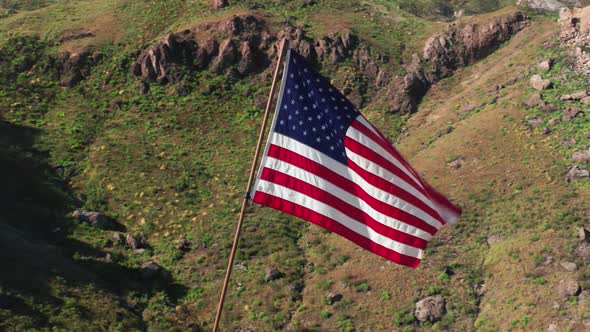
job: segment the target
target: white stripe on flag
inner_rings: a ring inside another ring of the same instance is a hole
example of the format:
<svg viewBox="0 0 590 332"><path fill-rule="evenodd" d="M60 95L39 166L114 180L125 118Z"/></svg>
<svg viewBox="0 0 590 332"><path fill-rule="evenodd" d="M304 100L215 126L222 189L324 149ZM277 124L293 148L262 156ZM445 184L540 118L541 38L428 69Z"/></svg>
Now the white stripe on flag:
<svg viewBox="0 0 590 332"><path fill-rule="evenodd" d="M260 179L256 190L291 202L298 205L308 208L326 217L331 219L359 235L364 237L380 245L389 249L408 256L421 259L423 252L422 250L396 241L380 234L371 229L364 224L357 221L351 218L330 206L303 194L280 185Z"/></svg>
<svg viewBox="0 0 590 332"><path fill-rule="evenodd" d="M323 178L289 163L270 157L268 157L264 167L272 169L298 179L327 192L335 196L353 207L366 213L376 221L386 226L405 233L422 239L428 241L432 238L431 234L401 221L383 214L375 209L359 197L345 191Z"/></svg>
<svg viewBox="0 0 590 332"><path fill-rule="evenodd" d="M360 175L344 165L336 161L324 154L312 148L286 136L273 132L269 139L271 143L291 151L314 161L327 167L338 174L360 186L367 194L384 203L393 206L418 218L424 221L437 229L441 228L442 224L427 213L402 199L378 188L370 184ZM432 207L432 203L428 198L423 202Z"/></svg>
<svg viewBox="0 0 590 332"><path fill-rule="evenodd" d="M417 186L422 189L425 190L421 183L407 167L396 158L378 144L368 137L356 129L352 127L350 127L345 135L347 136L365 146L366 146L392 163L414 181ZM359 115L359 122L365 126L366 128L371 129L372 126L368 125L364 119Z"/></svg>

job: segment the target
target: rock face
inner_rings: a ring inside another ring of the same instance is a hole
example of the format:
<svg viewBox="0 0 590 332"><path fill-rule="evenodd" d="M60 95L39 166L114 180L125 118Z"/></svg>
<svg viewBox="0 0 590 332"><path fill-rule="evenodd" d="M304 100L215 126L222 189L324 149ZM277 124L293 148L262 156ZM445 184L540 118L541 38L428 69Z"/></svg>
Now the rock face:
<svg viewBox="0 0 590 332"><path fill-rule="evenodd" d="M392 111L406 113L415 111L417 104L429 89L431 85L453 74L457 69L472 64L490 54L499 47L501 43L507 40L514 34L522 29L526 23L526 16L521 13L513 13L493 20L489 23L484 25L470 24L460 27L453 26L446 31L434 35L427 40L421 56L416 55L413 60L406 68L407 74L402 78L393 81L389 88L388 96L392 103Z"/></svg>
<svg viewBox="0 0 590 332"><path fill-rule="evenodd" d="M67 87L73 87L86 77L90 75L91 66L98 61L100 55L88 49L81 49L83 50L71 51L66 51L58 53L56 57L52 58L53 66L60 77L60 85Z"/></svg>
<svg viewBox="0 0 590 332"><path fill-rule="evenodd" d="M423 322L429 321L432 322L440 320L446 311L446 302L444 298L439 295L424 298L416 303L415 316L418 321Z"/></svg>
<svg viewBox="0 0 590 332"><path fill-rule="evenodd" d="M102 213L93 211L83 211L77 210L72 213L73 217L83 222L88 223L93 226L102 229L107 229L112 226L112 222L107 216Z"/></svg>
<svg viewBox="0 0 590 332"><path fill-rule="evenodd" d="M268 68L276 58L277 42L287 36L290 47L298 52L309 62L327 67L346 61L350 61L352 69L339 88L348 98L361 106L362 96L381 89L385 89L386 101L392 112L408 113L416 110L416 106L432 84L453 74L458 68L468 65L488 55L525 25L526 18L521 12L497 18L485 25L470 24L451 28L430 38L425 47L422 56L416 55L405 68L407 75L396 79L391 78L385 68L389 62L388 57L372 50L352 32L344 31L319 37L315 39L308 38L301 29L289 26L276 33L271 32L262 18L250 14L235 16L227 20L200 25L184 31L170 34L163 40L145 49L137 58L131 69L136 76L163 84L180 80L182 74L179 68L186 67L198 70L208 69L219 74L232 72L232 75L243 76L260 73Z"/></svg>
<svg viewBox="0 0 590 332"><path fill-rule="evenodd" d="M584 8L574 7L573 9L565 8L561 8L559 20L560 28L560 40L562 45L571 48L570 54L576 59L574 65L578 71L587 75L590 75L590 5Z"/></svg>
<svg viewBox="0 0 590 332"><path fill-rule="evenodd" d="M300 54L309 62L330 66L349 59L353 66L363 77L362 84L345 85L341 90L347 95L361 95L371 87L383 87L390 81L386 71L381 70L383 64L388 62L388 58L379 54L375 54L350 31L345 31L320 37L314 40L306 37L304 32L300 29L289 26L275 34L269 31L264 20L256 15L248 15L235 16L227 20L200 25L184 31L170 34L163 40L149 47L140 54L132 67L133 74L152 81L157 81L163 84L178 81L181 77L178 69L183 66L195 70L207 69L219 74L232 72L238 76L245 76L262 72L271 66L271 62L276 60L277 42L285 37L289 39L289 46Z"/></svg>

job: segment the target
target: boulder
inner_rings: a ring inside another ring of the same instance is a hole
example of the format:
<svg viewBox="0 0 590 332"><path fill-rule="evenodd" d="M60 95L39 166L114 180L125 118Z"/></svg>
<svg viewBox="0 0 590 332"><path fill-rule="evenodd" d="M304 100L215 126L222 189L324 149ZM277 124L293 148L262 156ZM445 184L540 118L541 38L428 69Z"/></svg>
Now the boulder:
<svg viewBox="0 0 590 332"><path fill-rule="evenodd" d="M436 295L427 297L421 300L416 303L415 316L418 321L423 322L434 322L440 320L446 312L446 302L444 298L440 295Z"/></svg>
<svg viewBox="0 0 590 332"><path fill-rule="evenodd" d="M540 106L540 110L544 113L551 113L557 111L557 106L553 104L544 103L544 104Z"/></svg>
<svg viewBox="0 0 590 332"><path fill-rule="evenodd" d="M72 213L73 217L81 221L89 224L97 228L104 229L108 229L112 227L112 222L107 216L102 213L93 211L85 211L77 210Z"/></svg>
<svg viewBox="0 0 590 332"><path fill-rule="evenodd" d="M135 250L143 248L145 246L145 242L142 237L136 237L130 234L126 234L125 241L126 243L130 248Z"/></svg>
<svg viewBox="0 0 590 332"><path fill-rule="evenodd" d="M590 243L589 243L583 242L585 243L581 243L576 247L575 251L576 255L582 259L587 262L590 261Z"/></svg>
<svg viewBox="0 0 590 332"><path fill-rule="evenodd" d="M550 126L554 126L560 123L560 119L556 118L551 118L553 119L548 120L547 124Z"/></svg>
<svg viewBox="0 0 590 332"><path fill-rule="evenodd" d="M588 94L586 90L581 90L570 94L569 97L570 97L569 100L580 100L588 96Z"/></svg>
<svg viewBox="0 0 590 332"><path fill-rule="evenodd" d="M565 299L566 299L571 296L575 296L579 294L581 290L580 285L574 280L560 280L560 281L557 288L557 292L560 298Z"/></svg>
<svg viewBox="0 0 590 332"><path fill-rule="evenodd" d="M572 272L570 271L575 271L577 269L577 265L575 263L571 262L567 262L563 261L564 262L560 262L560 266L566 270Z"/></svg>
<svg viewBox="0 0 590 332"><path fill-rule="evenodd" d="M456 170L460 168L464 165L464 161L462 159L458 159L453 161L452 161L448 163L447 162L447 166L454 170Z"/></svg>
<svg viewBox="0 0 590 332"><path fill-rule="evenodd" d="M572 159L580 163L586 164L584 163L590 163L590 149L586 149L588 150L577 151L573 152L572 155Z"/></svg>
<svg viewBox="0 0 590 332"><path fill-rule="evenodd" d="M539 75L534 75L530 78L529 82L530 86L534 89L539 90L545 90L551 88L552 84L550 80L546 79L544 79Z"/></svg>
<svg viewBox="0 0 590 332"><path fill-rule="evenodd" d="M527 121L527 122L530 126L536 128L534 127L539 127L544 125L544 121L542 119L536 118L534 118Z"/></svg>
<svg viewBox="0 0 590 332"><path fill-rule="evenodd" d="M265 281L270 281L282 278L285 275L277 269L275 268L271 268L267 270L265 276Z"/></svg>
<svg viewBox="0 0 590 332"><path fill-rule="evenodd" d="M214 9L221 9L226 7L229 6L229 1L227 0L213 0L213 4L212 5Z"/></svg>
<svg viewBox="0 0 590 332"><path fill-rule="evenodd" d="M588 105L590 105L590 96L588 96L583 98L579 101L582 103Z"/></svg>
<svg viewBox="0 0 590 332"><path fill-rule="evenodd" d="M544 103L542 96L540 93L533 93L529 95L524 102L525 105L529 107L533 107L543 105Z"/></svg>
<svg viewBox="0 0 590 332"><path fill-rule="evenodd" d="M566 175L566 178L571 181L572 180L574 181L588 179L590 176L590 172L577 166L573 166L568 172Z"/></svg>
<svg viewBox="0 0 590 332"><path fill-rule="evenodd" d="M541 71L542 72L546 72L550 71L555 61L554 59L549 59L541 62L536 66L537 70Z"/></svg>
<svg viewBox="0 0 590 332"><path fill-rule="evenodd" d="M569 122L571 121L581 113L583 111L578 107L567 107L567 108L563 110L562 119L563 122Z"/></svg>
<svg viewBox="0 0 590 332"><path fill-rule="evenodd" d="M331 305L332 304L339 301L343 298L343 295L338 293L331 293L326 296L326 302Z"/></svg>
<svg viewBox="0 0 590 332"><path fill-rule="evenodd" d="M588 235L590 235L590 233L586 228L582 227L576 227L576 231L578 232L578 238L580 241L584 241L588 239Z"/></svg>

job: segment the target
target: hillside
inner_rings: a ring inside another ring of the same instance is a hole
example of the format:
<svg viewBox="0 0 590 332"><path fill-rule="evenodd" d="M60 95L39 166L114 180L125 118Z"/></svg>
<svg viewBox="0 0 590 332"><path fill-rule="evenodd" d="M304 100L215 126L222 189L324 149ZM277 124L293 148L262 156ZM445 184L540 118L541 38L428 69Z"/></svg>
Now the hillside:
<svg viewBox="0 0 590 332"><path fill-rule="evenodd" d="M590 137L588 72L584 72L590 39L567 22L587 21L557 14L514 5L515 1L265 0L217 1L217 9L208 0L138 1L0 1L0 265L0 330L179 330L210 331L240 205L276 57L276 44L283 36L341 90L390 139L422 176L464 210L459 225L444 228L430 243L422 264L416 269L397 266L311 224L266 208L249 206L223 316L222 330L232 331L529 330L585 330L590 324L590 209L589 157ZM414 314L417 301L438 294L446 301L441 316L422 322ZM282 272L279 279L267 281L264 275L273 267ZM74 210L100 212L81 215ZM528 81L537 73L542 81Z"/></svg>

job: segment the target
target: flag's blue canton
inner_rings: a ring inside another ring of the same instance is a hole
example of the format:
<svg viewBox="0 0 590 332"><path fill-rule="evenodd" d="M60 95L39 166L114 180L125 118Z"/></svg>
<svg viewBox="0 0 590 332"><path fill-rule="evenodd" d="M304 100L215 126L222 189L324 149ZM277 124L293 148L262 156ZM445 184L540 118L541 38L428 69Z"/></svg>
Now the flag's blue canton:
<svg viewBox="0 0 590 332"><path fill-rule="evenodd" d="M280 108L274 130L279 133L288 136L316 149L338 161L346 163L344 143L344 137L349 126L360 113L355 108L341 93L309 66L301 56L291 50Z"/></svg>

